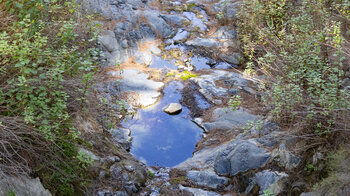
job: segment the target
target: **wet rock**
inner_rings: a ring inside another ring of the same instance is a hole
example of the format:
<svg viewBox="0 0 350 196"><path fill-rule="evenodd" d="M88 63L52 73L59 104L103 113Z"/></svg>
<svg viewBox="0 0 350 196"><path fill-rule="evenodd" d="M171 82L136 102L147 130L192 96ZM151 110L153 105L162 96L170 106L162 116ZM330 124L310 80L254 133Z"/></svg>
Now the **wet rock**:
<svg viewBox="0 0 350 196"><path fill-rule="evenodd" d="M201 189L195 188L193 188L185 187L181 185L179 185L179 189L184 191L189 192L193 194L193 196L220 196L222 195L215 192L207 191Z"/></svg>
<svg viewBox="0 0 350 196"><path fill-rule="evenodd" d="M188 180L195 184L199 186L212 188L215 189L221 188L227 184L228 182L228 178L218 176L214 171L208 170L205 170L201 171L188 171L186 175L187 180Z"/></svg>
<svg viewBox="0 0 350 196"><path fill-rule="evenodd" d="M182 110L182 106L180 104L176 103L170 103L169 105L165 106L162 110L167 113L170 114L177 114L181 112Z"/></svg>
<svg viewBox="0 0 350 196"><path fill-rule="evenodd" d="M200 38L195 38L197 39L187 41L186 44L187 45L197 47L201 47L210 48L219 47L223 44L222 43L216 40L212 39Z"/></svg>
<svg viewBox="0 0 350 196"><path fill-rule="evenodd" d="M231 108L218 108L214 110L213 115L211 122L207 122L202 124L206 131L209 132L213 130L230 130L237 127L247 124L248 122L252 122L258 119L259 117L260 116L253 115L241 109L233 111Z"/></svg>
<svg viewBox="0 0 350 196"><path fill-rule="evenodd" d="M207 30L207 26L205 24L204 25L203 18L197 18L197 15L195 13L191 12L183 12L183 15L187 18L188 18L189 22L190 20L192 24L191 27L198 29L202 31L206 31ZM205 14L202 10L202 14L204 14L205 16Z"/></svg>
<svg viewBox="0 0 350 196"><path fill-rule="evenodd" d="M33 179L25 176L21 176L15 177L14 176L2 175L0 179L0 195L8 195L9 191L12 190L15 194L15 195L42 196L51 196L51 193L46 189L45 189L41 183L39 178L37 178Z"/></svg>
<svg viewBox="0 0 350 196"><path fill-rule="evenodd" d="M255 141L251 140L246 141L234 141L223 151L219 154L215 162L214 167L215 171L220 175L228 175L233 176L241 172L247 171L251 169L259 168L265 165L269 159L270 155L265 149L259 147Z"/></svg>
<svg viewBox="0 0 350 196"><path fill-rule="evenodd" d="M161 15L161 16L168 24L173 25L180 27L184 25L183 24L191 22L188 19L183 16L179 15Z"/></svg>
<svg viewBox="0 0 350 196"><path fill-rule="evenodd" d="M247 189L245 193L250 193L250 192L256 183L260 188L259 194L263 194L266 190L270 189L273 192L274 196L279 194L283 191L286 186L286 183L288 179L288 175L286 173L282 172L282 173L274 171L266 170L264 170L264 171L256 173L254 178L250 178L250 184Z"/></svg>
<svg viewBox="0 0 350 196"><path fill-rule="evenodd" d="M158 11L153 10L151 11L145 11L143 15L147 20L153 30L162 38L167 38L171 37L174 33L174 31L172 27L167 24Z"/></svg>
<svg viewBox="0 0 350 196"><path fill-rule="evenodd" d="M131 145L132 141L131 132L129 129L123 128L119 128L117 129L113 129L109 130L109 131L116 142L122 145L123 148L128 151L129 150L130 150Z"/></svg>

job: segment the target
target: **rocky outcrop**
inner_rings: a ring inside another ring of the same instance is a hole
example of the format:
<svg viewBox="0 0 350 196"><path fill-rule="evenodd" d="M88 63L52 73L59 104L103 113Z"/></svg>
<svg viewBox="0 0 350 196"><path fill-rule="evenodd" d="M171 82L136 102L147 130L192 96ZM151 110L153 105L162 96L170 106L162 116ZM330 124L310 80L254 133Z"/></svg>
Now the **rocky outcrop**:
<svg viewBox="0 0 350 196"><path fill-rule="evenodd" d="M216 172L221 175L226 175L233 176L241 172L247 171L251 169L259 168L265 165L270 157L270 154L264 149L259 147L257 143L251 140L245 141L237 141L235 140L229 144L225 150L219 153L215 161L214 166Z"/></svg>
<svg viewBox="0 0 350 196"><path fill-rule="evenodd" d="M5 175L0 177L0 195L10 195L10 193L14 193L15 195L38 196L51 196L51 193L46 189L45 189L41 183L39 178L37 178L33 179L26 176L20 176L18 177Z"/></svg>
<svg viewBox="0 0 350 196"><path fill-rule="evenodd" d="M129 129L123 128L116 128L118 129L113 129L109 130L109 131L116 142L120 144L124 149L128 151L130 150L132 141L131 132Z"/></svg>

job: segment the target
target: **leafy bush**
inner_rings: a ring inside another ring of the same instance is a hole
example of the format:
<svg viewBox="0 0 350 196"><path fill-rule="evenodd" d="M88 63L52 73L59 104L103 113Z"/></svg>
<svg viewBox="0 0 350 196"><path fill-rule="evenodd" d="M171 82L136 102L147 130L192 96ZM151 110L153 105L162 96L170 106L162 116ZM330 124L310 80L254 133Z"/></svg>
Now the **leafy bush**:
<svg viewBox="0 0 350 196"><path fill-rule="evenodd" d="M350 93L342 87L342 82L345 77L345 72L350 68L347 64L349 59L349 48L348 41L344 36L348 30L346 25L349 21L349 3L345 1L322 1L314 0L301 2L289 0L274 0L270 1L252 0L244 0L239 15L238 29L244 52L248 59L247 66L251 69L258 69L270 78L262 85L263 91L268 92L264 98L265 102L272 105L272 114L281 122L289 126L296 125L304 133L313 134L327 137L334 131L346 130L348 123L350 103Z"/></svg>
<svg viewBox="0 0 350 196"><path fill-rule="evenodd" d="M37 132L47 140L48 145L52 146L54 155L42 154L43 158L47 155L48 161L32 154L28 155L41 160L34 170L41 176L46 186L65 195L74 194L74 186L84 175L86 163L81 162L77 147L80 142L76 131L71 122L71 112L69 106L72 102L80 108L84 103L86 94L91 84L95 63L98 57L98 52L94 47L97 34L96 28L91 22L92 16L82 17L77 4L73 1L65 1L53 0L49 1L35 0L24 1L20 0L0 0L0 9L1 23L5 25L0 27L0 122L0 130L7 130L0 133L0 140L7 137L1 134L7 134L11 133L20 137L24 137L10 127L12 119L23 119L22 125L17 128L26 130L30 133ZM12 148L9 154L1 154L0 168L12 161L11 153L17 153L21 154L21 149ZM18 144L6 143L10 145L2 148L9 149ZM27 143L29 148L31 140L19 140Z"/></svg>

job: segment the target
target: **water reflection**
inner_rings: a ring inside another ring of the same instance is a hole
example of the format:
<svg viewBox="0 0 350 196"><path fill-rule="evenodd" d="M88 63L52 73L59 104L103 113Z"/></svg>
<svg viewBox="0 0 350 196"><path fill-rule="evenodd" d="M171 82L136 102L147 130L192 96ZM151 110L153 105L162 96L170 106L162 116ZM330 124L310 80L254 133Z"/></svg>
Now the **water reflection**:
<svg viewBox="0 0 350 196"><path fill-rule="evenodd" d="M172 81L164 90L164 97L154 106L144 109L140 109L134 118L123 125L131 130L133 139L133 144L131 148L131 153L141 161L149 165L156 165L169 167L174 166L192 156L196 143L201 139L202 129L193 123L189 115L189 109L185 107L179 115L169 115L162 111L163 107L170 103L178 103L181 98L181 91L183 87L183 83L176 81Z"/></svg>

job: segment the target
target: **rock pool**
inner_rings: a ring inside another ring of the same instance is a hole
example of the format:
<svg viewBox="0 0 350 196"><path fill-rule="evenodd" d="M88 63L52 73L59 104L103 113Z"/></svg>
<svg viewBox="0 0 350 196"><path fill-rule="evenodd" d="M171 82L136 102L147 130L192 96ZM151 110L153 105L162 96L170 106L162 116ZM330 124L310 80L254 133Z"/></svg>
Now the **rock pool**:
<svg viewBox="0 0 350 196"><path fill-rule="evenodd" d="M127 121L123 126L130 129L133 140L131 149L131 153L137 158L148 165L172 167L191 157L197 143L201 138L203 130L191 121L190 113L189 109L183 106L182 112L177 115L170 115L162 111L162 108L170 103L178 103L182 96L181 93L183 86L182 82L176 81L172 81L163 90L164 95L158 103L152 106L138 110L134 118Z"/></svg>

